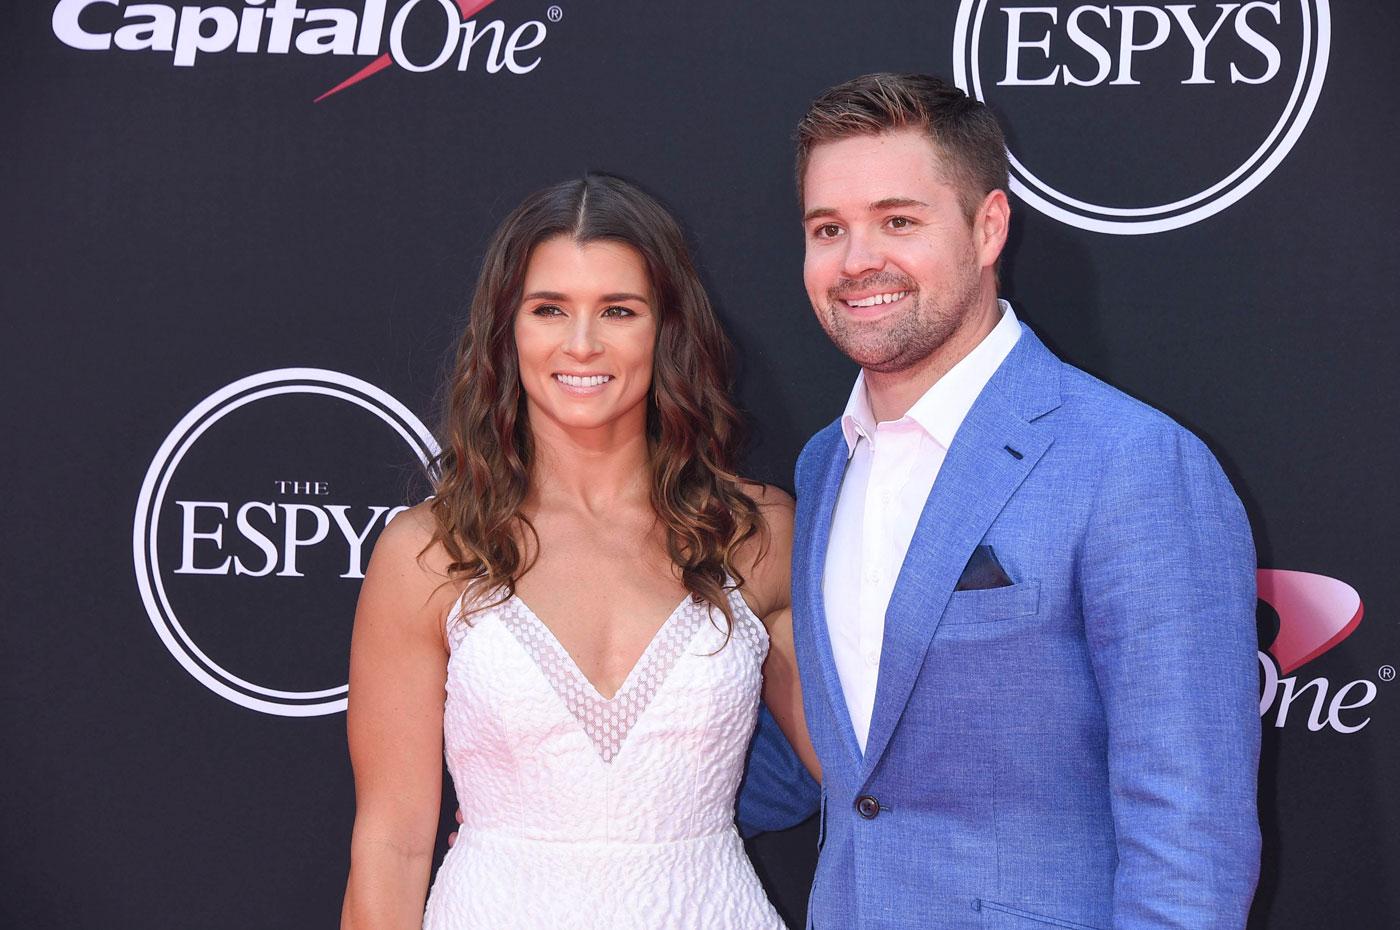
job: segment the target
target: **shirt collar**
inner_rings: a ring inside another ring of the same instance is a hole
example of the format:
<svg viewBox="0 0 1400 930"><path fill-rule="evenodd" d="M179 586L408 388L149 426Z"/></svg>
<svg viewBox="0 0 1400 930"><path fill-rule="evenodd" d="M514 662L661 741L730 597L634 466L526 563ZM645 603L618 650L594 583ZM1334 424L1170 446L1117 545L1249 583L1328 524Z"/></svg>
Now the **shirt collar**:
<svg viewBox="0 0 1400 930"><path fill-rule="evenodd" d="M991 332L967 355L924 393L911 407L903 419L917 424L945 449L949 448L958 429L988 381L1010 353L1020 336L1020 324L1008 301L998 300L1002 318ZM857 378L840 421L849 456L862 436L871 442L877 424L871 411L863 370Z"/></svg>

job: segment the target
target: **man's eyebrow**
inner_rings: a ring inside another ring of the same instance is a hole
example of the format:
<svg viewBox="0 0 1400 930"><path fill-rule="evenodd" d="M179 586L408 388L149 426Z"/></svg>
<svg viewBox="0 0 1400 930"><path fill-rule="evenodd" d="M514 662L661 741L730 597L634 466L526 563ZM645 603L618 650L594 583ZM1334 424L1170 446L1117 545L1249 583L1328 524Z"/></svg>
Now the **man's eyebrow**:
<svg viewBox="0 0 1400 930"><path fill-rule="evenodd" d="M870 205L871 211L881 211L894 208L917 207L928 207L928 204L911 198L903 197L890 197L875 202Z"/></svg>
<svg viewBox="0 0 1400 930"><path fill-rule="evenodd" d="M867 208L872 212L879 212L891 209L915 207L929 208L929 204L912 198L904 197L888 197L871 203ZM803 222L807 223L814 219L830 217L837 215L837 211L833 208L827 207L817 207L804 212Z"/></svg>

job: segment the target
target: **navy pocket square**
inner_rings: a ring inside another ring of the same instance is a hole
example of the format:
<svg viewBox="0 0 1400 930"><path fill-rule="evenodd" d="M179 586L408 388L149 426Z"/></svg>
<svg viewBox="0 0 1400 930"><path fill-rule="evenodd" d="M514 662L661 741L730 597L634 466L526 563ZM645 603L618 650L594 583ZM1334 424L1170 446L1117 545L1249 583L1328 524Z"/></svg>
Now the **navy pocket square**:
<svg viewBox="0 0 1400 930"><path fill-rule="evenodd" d="M955 591L980 590L1011 586L1013 583L999 562L992 547L988 545L978 545L972 553L955 586Z"/></svg>

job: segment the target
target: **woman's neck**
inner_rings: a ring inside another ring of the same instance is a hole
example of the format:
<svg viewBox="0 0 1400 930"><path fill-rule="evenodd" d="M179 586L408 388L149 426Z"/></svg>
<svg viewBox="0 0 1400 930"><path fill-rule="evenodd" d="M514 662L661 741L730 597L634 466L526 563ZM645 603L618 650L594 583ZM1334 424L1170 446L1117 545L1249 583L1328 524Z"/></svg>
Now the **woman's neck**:
<svg viewBox="0 0 1400 930"><path fill-rule="evenodd" d="M649 502L649 451L644 420L631 424L614 423L598 429L574 430L544 418L535 418L530 425L534 450L529 499L538 508L580 510L590 514L605 515L619 508Z"/></svg>

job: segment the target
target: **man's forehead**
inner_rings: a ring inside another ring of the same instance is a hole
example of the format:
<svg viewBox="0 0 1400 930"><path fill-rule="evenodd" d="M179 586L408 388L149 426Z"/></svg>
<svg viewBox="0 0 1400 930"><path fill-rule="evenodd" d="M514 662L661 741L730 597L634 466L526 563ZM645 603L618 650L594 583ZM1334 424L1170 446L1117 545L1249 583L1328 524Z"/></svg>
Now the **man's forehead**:
<svg viewBox="0 0 1400 930"><path fill-rule="evenodd" d="M927 203L930 185L953 187L952 179L934 142L920 129L902 129L878 134L856 136L820 143L811 149L803 181L803 198L808 207L818 209L890 206L892 202L902 200Z"/></svg>
<svg viewBox="0 0 1400 930"><path fill-rule="evenodd" d="M927 131L912 126L875 133L864 133L818 142L811 147L808 154L809 166L829 163L835 161L887 159L919 160L939 167L943 158L940 148Z"/></svg>

